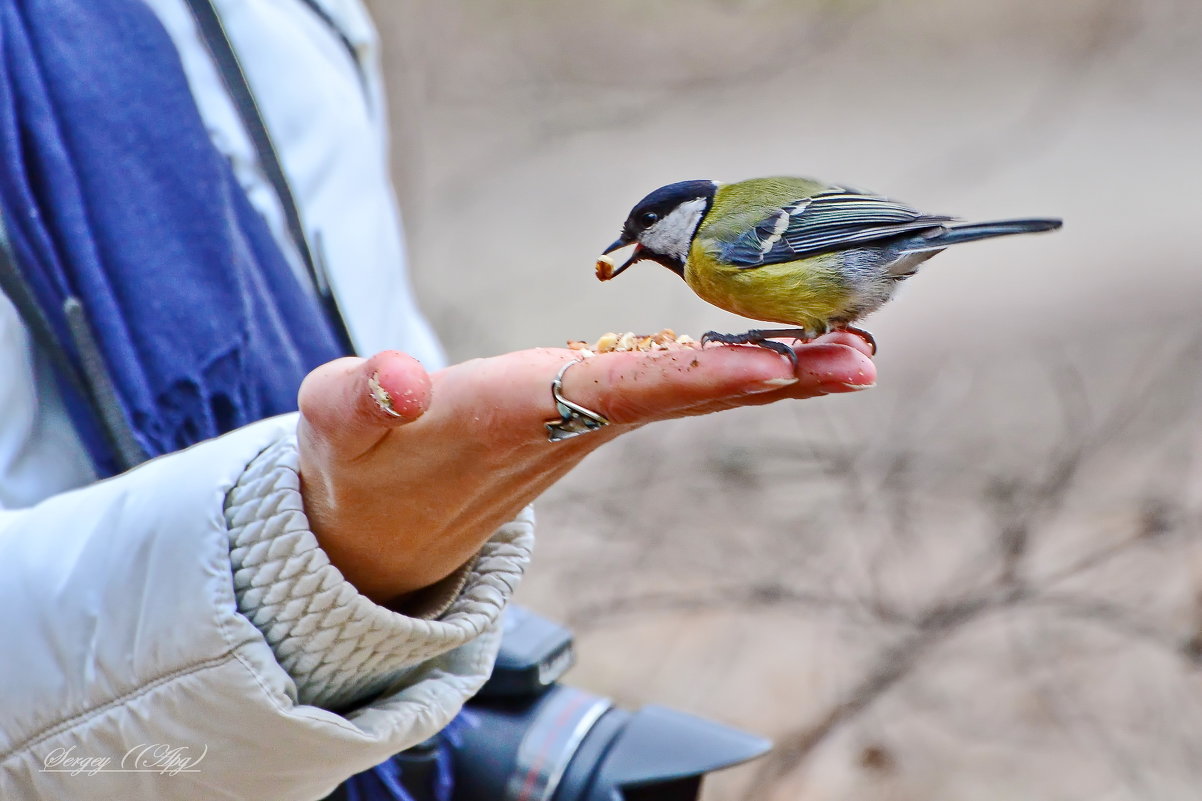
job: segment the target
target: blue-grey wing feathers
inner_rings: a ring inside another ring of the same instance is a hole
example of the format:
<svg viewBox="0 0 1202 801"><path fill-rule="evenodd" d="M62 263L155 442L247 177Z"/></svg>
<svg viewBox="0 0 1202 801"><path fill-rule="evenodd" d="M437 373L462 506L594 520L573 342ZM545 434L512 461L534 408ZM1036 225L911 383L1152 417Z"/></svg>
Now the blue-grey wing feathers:
<svg viewBox="0 0 1202 801"><path fill-rule="evenodd" d="M937 228L954 219L946 216L927 215L895 201L879 196L838 189L801 199L779 209L729 243L723 250L722 257L725 262L748 269L895 237L908 233Z"/></svg>

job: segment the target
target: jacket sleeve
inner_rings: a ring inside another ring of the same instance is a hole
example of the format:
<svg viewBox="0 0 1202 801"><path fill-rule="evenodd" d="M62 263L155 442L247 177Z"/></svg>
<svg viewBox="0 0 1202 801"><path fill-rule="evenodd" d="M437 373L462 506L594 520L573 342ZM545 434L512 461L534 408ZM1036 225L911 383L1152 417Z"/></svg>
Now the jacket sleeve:
<svg viewBox="0 0 1202 801"><path fill-rule="evenodd" d="M487 676L499 641L497 619L526 562L533 537L529 514L499 529L475 561L427 600L426 618L402 615L367 602L331 566L307 529L297 487L294 446L295 415L265 421L147 464L122 476L50 499L28 510L0 512L0 626L8 652L0 664L3 724L0 728L0 798L319 799L346 777L424 739L443 726Z"/></svg>

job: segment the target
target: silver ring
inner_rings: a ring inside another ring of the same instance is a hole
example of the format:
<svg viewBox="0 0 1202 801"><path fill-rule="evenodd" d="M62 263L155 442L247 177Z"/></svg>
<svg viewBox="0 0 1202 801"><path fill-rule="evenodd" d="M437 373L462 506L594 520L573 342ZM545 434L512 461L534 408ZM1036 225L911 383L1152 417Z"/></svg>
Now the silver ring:
<svg viewBox="0 0 1202 801"><path fill-rule="evenodd" d="M583 359L575 359L565 363L551 383L551 391L560 419L545 422L549 442L557 442L595 431L610 424L610 421L601 415L564 398L561 393L563 377L570 367L583 361Z"/></svg>

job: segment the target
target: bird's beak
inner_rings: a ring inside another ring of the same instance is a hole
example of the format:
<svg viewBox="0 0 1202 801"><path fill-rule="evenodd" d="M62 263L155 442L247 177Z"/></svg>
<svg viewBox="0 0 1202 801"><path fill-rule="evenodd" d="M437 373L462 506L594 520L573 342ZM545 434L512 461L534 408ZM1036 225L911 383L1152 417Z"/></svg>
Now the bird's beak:
<svg viewBox="0 0 1202 801"><path fill-rule="evenodd" d="M634 241L635 249L629 258L622 265L614 266L612 260L603 257L597 261L597 276L601 281L609 280L622 272L642 258L643 245ZM606 255L632 244L630 240L619 238L604 250L602 254Z"/></svg>

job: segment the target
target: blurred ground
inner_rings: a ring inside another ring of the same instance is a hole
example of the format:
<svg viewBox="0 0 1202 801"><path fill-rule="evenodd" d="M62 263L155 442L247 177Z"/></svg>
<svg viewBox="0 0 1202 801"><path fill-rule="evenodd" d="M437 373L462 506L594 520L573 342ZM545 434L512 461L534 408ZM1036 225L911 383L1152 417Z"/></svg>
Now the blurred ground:
<svg viewBox="0 0 1202 801"><path fill-rule="evenodd" d="M1202 781L1202 261L1195 240L1202 217L1202 5L1195 0L805 1L377 0L397 130L396 172L407 214L417 289L456 359L627 330L741 330L748 325L697 301L673 275L649 263L601 286L591 266L633 202L658 184L688 178L811 173L967 217L1063 215L1063 232L967 246L938 256L893 304L867 321L881 343L879 387L867 392L654 427L594 456L540 503L540 552L521 599L578 628L582 658L572 680L631 704L659 701L776 737L776 755L713 780L706 798L927 801L1197 799Z"/></svg>

